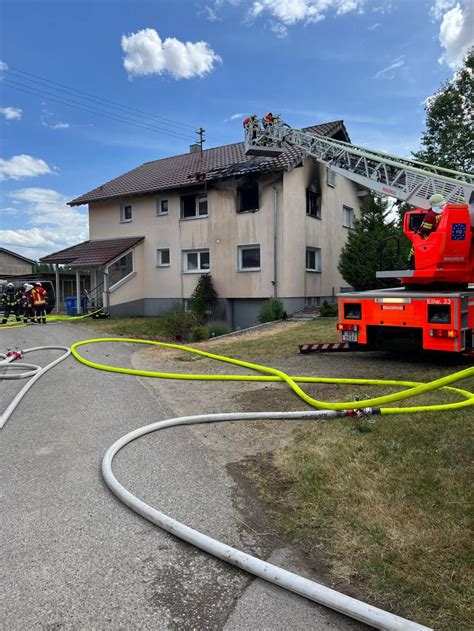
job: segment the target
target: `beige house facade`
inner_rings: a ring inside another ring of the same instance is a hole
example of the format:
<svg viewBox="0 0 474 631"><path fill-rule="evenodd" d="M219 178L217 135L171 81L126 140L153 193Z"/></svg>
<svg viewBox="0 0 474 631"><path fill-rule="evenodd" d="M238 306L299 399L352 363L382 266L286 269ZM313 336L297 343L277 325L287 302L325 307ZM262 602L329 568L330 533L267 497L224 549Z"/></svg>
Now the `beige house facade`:
<svg viewBox="0 0 474 631"><path fill-rule="evenodd" d="M291 154L280 159L247 158L239 145L237 155L225 160L226 164L205 170L205 159L216 162L216 156L204 156L208 152L218 152L221 148L176 157L172 176L189 161L189 181L158 190L112 195L113 190L125 186L121 180L106 184L105 198L89 200L90 244L107 243L108 239L134 244L94 273L104 277L104 301L112 315L161 315L177 304L187 306L201 274L211 274L219 299L213 318L226 320L234 329L255 324L261 304L270 297L278 297L290 314L307 305L318 304L325 299L332 300L345 284L337 269L340 253L359 211L360 198L357 186L347 179L327 171L325 167L291 149ZM349 138L342 123L333 123L333 137ZM155 177L160 178L160 164L172 158L146 164ZM137 178L144 166L128 174L127 186ZM71 203L84 203L86 196L98 197L97 192L92 192ZM153 182L144 182L141 186L153 186ZM193 171L197 163L202 171ZM164 170L173 166L162 164Z"/></svg>

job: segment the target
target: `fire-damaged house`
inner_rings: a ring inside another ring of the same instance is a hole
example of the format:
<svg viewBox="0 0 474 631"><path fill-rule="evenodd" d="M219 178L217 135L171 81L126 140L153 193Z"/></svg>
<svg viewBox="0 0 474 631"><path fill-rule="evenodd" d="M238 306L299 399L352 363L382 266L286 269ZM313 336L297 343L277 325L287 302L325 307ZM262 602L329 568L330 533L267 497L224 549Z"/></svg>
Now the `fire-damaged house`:
<svg viewBox="0 0 474 631"><path fill-rule="evenodd" d="M243 142L202 150L193 144L190 153L146 163L71 201L72 206L88 204L90 240L42 258L46 262L63 264L89 271L95 284L103 295L103 302L112 315L161 315L177 303L186 305L201 274L211 274L219 299L214 317L226 319L233 328L254 324L262 302L271 297L280 298L288 313L333 297L345 284L337 270L340 253L359 210L358 188L352 182L329 171L293 147L286 146L282 154L274 158L245 156ZM307 128L313 132L348 142L349 138L342 120Z"/></svg>

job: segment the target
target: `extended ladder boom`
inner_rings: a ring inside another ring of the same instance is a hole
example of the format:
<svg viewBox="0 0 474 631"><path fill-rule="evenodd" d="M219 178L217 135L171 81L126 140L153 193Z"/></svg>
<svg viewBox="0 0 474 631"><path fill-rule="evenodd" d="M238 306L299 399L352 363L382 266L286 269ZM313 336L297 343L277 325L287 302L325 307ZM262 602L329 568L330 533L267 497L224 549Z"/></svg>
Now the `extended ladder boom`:
<svg viewBox="0 0 474 631"><path fill-rule="evenodd" d="M428 206L427 201L432 194L439 193L449 202L462 203L471 203L474 189L474 175L434 166L401 158L382 152L375 151L291 127L278 120L273 124L269 125L264 129L248 127L246 131L246 153L253 155L276 155L281 152L285 142L296 147L325 165L332 170L375 192L388 195L422 208Z"/></svg>

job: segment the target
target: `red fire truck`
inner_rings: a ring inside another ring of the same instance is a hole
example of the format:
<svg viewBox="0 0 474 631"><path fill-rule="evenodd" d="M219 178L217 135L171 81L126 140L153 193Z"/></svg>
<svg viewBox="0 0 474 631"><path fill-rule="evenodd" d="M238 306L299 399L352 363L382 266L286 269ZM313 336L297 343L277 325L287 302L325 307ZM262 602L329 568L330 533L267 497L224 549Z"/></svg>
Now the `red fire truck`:
<svg viewBox="0 0 474 631"><path fill-rule="evenodd" d="M383 348L403 349L404 347L460 353L473 350L474 308L474 237L468 204L446 204L436 231L424 239L414 231L426 213L426 209L407 212L404 219L404 232L413 245L415 257L415 269L376 273L379 278L398 278L401 284L400 288L347 293L338 296L338 326L342 341L349 342L351 347L376 349Z"/></svg>
<svg viewBox="0 0 474 631"><path fill-rule="evenodd" d="M414 269L377 272L377 277L398 279L401 287L369 291L345 293L338 295L338 328L342 341L354 349L412 348L459 353L473 353L474 309L474 175L437 167L357 146L350 143L321 136L303 129L294 129L274 117L274 122L261 127L253 125L246 128L246 154L257 156L276 156L284 150L285 144L296 146L306 155L310 155L333 171L346 177L366 188L410 203L418 208L405 214L404 233L412 243L414 251ZM439 193L447 202L436 230L427 237L420 236L417 230L427 212L429 197ZM306 352L315 346L317 350L328 345L301 345L300 350Z"/></svg>

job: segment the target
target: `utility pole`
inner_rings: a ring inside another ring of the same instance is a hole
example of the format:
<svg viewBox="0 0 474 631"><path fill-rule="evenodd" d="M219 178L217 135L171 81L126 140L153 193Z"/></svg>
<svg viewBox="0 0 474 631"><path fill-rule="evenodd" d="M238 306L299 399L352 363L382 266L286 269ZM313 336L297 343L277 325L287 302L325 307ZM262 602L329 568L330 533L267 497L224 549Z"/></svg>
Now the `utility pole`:
<svg viewBox="0 0 474 631"><path fill-rule="evenodd" d="M205 135L205 129L201 127L196 131L196 132L199 137L197 144L199 144L201 152L202 152L203 148L203 145L205 141L204 133Z"/></svg>

